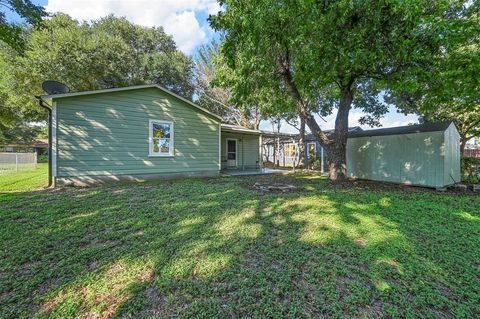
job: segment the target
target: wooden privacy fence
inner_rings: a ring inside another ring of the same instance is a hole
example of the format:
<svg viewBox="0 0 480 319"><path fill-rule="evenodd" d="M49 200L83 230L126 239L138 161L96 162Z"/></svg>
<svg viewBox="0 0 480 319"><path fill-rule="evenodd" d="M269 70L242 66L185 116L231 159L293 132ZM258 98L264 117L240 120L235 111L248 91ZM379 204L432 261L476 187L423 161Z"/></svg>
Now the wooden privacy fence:
<svg viewBox="0 0 480 319"><path fill-rule="evenodd" d="M21 169L35 168L37 164L37 153L0 153L0 174L6 172L23 170Z"/></svg>
<svg viewBox="0 0 480 319"><path fill-rule="evenodd" d="M480 149L465 149L464 152L463 156L465 157L480 158Z"/></svg>

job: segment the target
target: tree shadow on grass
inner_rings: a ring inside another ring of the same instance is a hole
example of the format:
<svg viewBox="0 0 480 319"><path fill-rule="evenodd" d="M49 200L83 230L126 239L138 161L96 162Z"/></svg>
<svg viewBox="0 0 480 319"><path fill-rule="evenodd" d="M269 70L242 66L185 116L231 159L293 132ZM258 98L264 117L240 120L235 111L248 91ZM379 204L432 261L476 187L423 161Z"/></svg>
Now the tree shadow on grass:
<svg viewBox="0 0 480 319"><path fill-rule="evenodd" d="M263 195L238 187L239 177L207 180L190 179L183 181L69 190L48 194L30 195L9 204L2 218L10 229L3 233L3 245L12 249L11 253L2 250L7 262L1 267L7 272L2 281L0 301L4 317L32 316L45 317L181 317L194 318L231 317L292 317L344 317L467 316L479 308L474 305L477 290L471 282L465 294L459 294L460 287L452 277L461 269L467 274L458 274L463 280L474 279L473 252L459 262L458 268L449 269L450 261L458 257L458 252L447 250L439 258L431 249L447 249L431 236L443 236L445 241L454 241L453 247L475 248L474 234L478 233L478 223L466 222L445 210L454 208L474 215L474 204L455 205L453 201L422 196L410 198L402 193L371 193L331 192L317 181L299 180L310 187L311 192L276 195ZM465 238L459 240L451 227L460 227ZM419 217L420 212L435 204L437 209ZM438 230L446 221L455 224L444 231ZM422 236L417 233L429 228L434 230Z"/></svg>

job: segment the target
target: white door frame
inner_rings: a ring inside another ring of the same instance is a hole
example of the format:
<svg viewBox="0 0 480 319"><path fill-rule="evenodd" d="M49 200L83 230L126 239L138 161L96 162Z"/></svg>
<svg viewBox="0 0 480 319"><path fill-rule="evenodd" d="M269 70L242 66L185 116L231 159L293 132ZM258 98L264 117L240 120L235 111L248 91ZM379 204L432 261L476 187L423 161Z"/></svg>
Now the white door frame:
<svg viewBox="0 0 480 319"><path fill-rule="evenodd" d="M231 169L233 167L228 165L229 161L228 156L229 153L228 148L228 141L235 141L235 168L239 167L238 166L238 140L234 138L226 138L226 148L227 166L227 170L230 166Z"/></svg>

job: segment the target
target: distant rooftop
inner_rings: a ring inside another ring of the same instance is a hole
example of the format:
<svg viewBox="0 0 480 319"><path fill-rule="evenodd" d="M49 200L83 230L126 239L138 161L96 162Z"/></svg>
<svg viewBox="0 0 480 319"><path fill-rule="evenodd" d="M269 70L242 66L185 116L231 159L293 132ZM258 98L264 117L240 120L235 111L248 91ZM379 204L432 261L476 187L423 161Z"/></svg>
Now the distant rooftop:
<svg viewBox="0 0 480 319"><path fill-rule="evenodd" d="M269 131L261 131L263 136L270 137L286 137L297 138L299 137L299 133L285 133L279 132L281 133ZM311 141L316 139L316 138L312 133L308 133L304 136L306 141ZM349 132L363 131L362 130L362 128L358 126L353 126L355 127L350 127L348 128ZM334 132L333 128L332 130L323 130L324 133L328 136L332 135Z"/></svg>

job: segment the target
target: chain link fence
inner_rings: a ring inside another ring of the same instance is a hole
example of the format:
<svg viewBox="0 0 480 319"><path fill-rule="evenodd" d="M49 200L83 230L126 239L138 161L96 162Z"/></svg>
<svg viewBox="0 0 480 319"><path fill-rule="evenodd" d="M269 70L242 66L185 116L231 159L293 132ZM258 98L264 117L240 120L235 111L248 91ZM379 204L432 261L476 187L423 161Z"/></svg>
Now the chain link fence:
<svg viewBox="0 0 480 319"><path fill-rule="evenodd" d="M37 164L37 153L0 153L0 174L8 172L17 171L28 169L35 168Z"/></svg>

